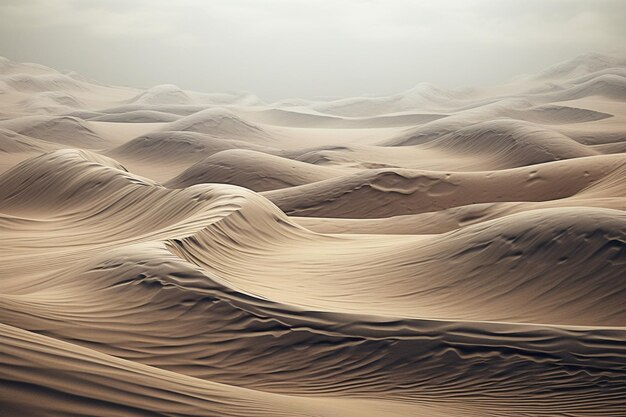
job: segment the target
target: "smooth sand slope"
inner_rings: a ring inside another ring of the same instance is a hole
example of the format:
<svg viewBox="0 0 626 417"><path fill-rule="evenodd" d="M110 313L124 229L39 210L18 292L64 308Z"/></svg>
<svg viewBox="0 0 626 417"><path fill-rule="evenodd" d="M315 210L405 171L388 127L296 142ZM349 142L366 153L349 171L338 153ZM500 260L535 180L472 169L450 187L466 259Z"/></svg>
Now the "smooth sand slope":
<svg viewBox="0 0 626 417"><path fill-rule="evenodd" d="M620 56L586 55L504 86L458 94L423 85L393 96L321 101L294 100L268 104L249 94L202 94L165 84L144 91L104 86L41 66L0 60L0 76L7 95L0 108L0 411L6 416L425 416L623 416L626 401L626 107L621 91L626 65Z"/></svg>

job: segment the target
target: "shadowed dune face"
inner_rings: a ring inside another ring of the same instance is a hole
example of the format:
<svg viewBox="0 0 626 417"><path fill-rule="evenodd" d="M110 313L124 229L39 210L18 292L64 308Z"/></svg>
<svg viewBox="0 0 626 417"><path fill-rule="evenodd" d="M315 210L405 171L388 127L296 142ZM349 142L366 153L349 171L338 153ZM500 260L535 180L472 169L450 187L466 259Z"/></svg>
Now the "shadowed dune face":
<svg viewBox="0 0 626 417"><path fill-rule="evenodd" d="M626 394L626 244L626 114L621 86L626 68L620 59L590 54L505 87L457 94L423 84L400 95L320 101L293 100L269 105L248 94L202 94L165 84L143 91L103 86L47 68L0 60L0 73L8 94L0 111L0 312L0 409L8 415L351 416L621 416Z"/></svg>

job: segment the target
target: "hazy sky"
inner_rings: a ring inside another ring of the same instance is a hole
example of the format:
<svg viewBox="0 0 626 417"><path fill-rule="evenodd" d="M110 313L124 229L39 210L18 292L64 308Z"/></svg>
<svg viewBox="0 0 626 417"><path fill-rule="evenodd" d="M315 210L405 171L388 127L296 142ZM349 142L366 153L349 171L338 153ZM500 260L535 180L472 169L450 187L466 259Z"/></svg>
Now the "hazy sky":
<svg viewBox="0 0 626 417"><path fill-rule="evenodd" d="M183 88L209 92L249 90L268 100L289 97L339 96L392 93L408 89L420 82L429 82L441 87L452 88L504 81L519 73L534 72L559 61L590 51L602 52L625 48L626 34L626 0L454 0L308 0L0 0L0 55L18 61L36 62L64 70L72 70L103 82L141 87L167 83L176 84Z"/></svg>

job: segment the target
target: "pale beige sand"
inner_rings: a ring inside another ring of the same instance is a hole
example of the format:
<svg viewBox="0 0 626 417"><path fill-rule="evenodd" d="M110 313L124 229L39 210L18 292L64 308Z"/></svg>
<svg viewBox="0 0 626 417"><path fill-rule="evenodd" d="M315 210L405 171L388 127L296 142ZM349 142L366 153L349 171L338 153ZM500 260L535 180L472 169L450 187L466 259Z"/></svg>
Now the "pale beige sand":
<svg viewBox="0 0 626 417"><path fill-rule="evenodd" d="M0 61L0 414L10 416L399 416L622 416L626 407L626 210L626 59L589 55L508 84L460 94L422 85L400 95L324 101L294 100L268 104L249 94L201 94L165 84L143 91L102 85L41 66Z"/></svg>

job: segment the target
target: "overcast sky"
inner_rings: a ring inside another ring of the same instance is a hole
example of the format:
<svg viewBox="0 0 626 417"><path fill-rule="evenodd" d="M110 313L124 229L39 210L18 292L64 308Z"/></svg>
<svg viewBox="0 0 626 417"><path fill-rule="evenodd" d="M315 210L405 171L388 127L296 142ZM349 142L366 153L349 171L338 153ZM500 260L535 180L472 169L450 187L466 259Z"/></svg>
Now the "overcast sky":
<svg viewBox="0 0 626 417"><path fill-rule="evenodd" d="M64 70L72 70L103 82L141 87L170 83L188 89L209 92L248 90L268 100L290 97L345 96L364 94L385 94L406 90L421 82L429 82L446 89L500 82L519 74L538 71L552 64L586 52L604 52L624 48L626 36L626 0L431 0L15 0L0 0L0 55L16 61L36 62Z"/></svg>

